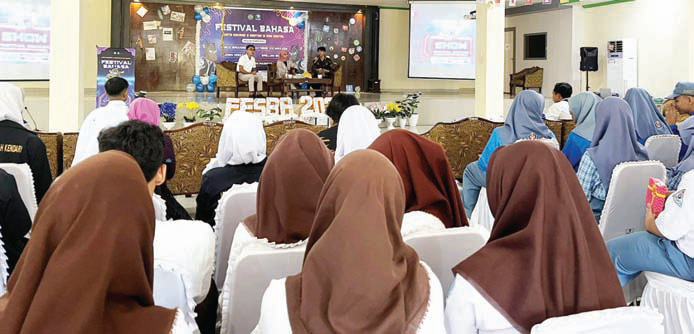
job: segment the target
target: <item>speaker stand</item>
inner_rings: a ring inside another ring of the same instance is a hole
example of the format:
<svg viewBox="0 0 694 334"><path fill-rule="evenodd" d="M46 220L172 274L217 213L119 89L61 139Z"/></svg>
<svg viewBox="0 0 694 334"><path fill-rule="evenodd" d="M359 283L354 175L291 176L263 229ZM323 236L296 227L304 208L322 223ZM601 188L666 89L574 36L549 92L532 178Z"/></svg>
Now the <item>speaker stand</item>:
<svg viewBox="0 0 694 334"><path fill-rule="evenodd" d="M589 84L589 71L584 72L586 73L586 92L589 92L590 91Z"/></svg>

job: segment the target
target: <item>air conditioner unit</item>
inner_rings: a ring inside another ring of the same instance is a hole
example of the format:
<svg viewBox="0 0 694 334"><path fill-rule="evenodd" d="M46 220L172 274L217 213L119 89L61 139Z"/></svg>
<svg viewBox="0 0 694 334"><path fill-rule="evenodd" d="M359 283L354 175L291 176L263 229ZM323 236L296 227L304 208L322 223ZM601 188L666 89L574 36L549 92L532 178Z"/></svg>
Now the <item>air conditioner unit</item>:
<svg viewBox="0 0 694 334"><path fill-rule="evenodd" d="M623 40L609 41L607 52L607 87L611 89L613 93L617 93L620 97L624 97L626 91L631 88L638 86L637 39L623 39Z"/></svg>

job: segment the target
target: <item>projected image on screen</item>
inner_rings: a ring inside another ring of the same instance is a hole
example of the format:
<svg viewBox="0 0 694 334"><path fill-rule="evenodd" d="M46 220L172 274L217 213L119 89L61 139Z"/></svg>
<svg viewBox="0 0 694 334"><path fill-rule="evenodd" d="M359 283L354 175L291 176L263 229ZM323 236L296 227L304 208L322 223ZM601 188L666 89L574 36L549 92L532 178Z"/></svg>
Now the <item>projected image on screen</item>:
<svg viewBox="0 0 694 334"><path fill-rule="evenodd" d="M0 80L47 80L49 76L50 29L50 0L0 0Z"/></svg>
<svg viewBox="0 0 694 334"><path fill-rule="evenodd" d="M476 10L476 2L447 2L416 2L411 4L410 22L409 77L418 78L463 79L475 79L475 72L476 21L464 18L472 11Z"/></svg>

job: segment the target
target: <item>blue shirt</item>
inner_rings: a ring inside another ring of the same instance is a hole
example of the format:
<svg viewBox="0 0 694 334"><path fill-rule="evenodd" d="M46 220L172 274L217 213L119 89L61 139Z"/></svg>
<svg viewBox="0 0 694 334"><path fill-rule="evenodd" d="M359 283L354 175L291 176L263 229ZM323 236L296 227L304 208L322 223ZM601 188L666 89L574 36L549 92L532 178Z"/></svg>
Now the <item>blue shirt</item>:
<svg viewBox="0 0 694 334"><path fill-rule="evenodd" d="M498 134L498 130L502 129L502 126L493 130L492 134L485 147L482 154L478 160L478 166L482 172L486 172L489 160L494 152L500 147L504 146L502 141ZM555 135L551 132L551 139L556 139Z"/></svg>
<svg viewBox="0 0 694 334"><path fill-rule="evenodd" d="M607 191L606 187L602 183L598 170L589 154L586 152L582 157L577 174L578 179L588 200L595 198L603 201L606 199Z"/></svg>
<svg viewBox="0 0 694 334"><path fill-rule="evenodd" d="M579 165L584 154L591 144L591 141L584 138L577 134L572 132L569 136L563 150L563 152L571 164L575 171L578 171Z"/></svg>

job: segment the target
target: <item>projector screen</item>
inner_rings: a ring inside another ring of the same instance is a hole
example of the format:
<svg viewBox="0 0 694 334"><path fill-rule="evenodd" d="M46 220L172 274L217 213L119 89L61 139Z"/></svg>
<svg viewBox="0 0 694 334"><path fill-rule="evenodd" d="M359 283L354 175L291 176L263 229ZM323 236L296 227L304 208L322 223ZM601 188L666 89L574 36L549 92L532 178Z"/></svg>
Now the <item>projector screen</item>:
<svg viewBox="0 0 694 334"><path fill-rule="evenodd" d="M476 20L464 19L471 12L476 10L476 3L472 1L457 2L451 1L443 2L412 2L410 12L409 77L414 78L449 79L475 79Z"/></svg>
<svg viewBox="0 0 694 334"><path fill-rule="evenodd" d="M0 0L0 81L31 80L48 80L49 76L50 30L50 0Z"/></svg>

